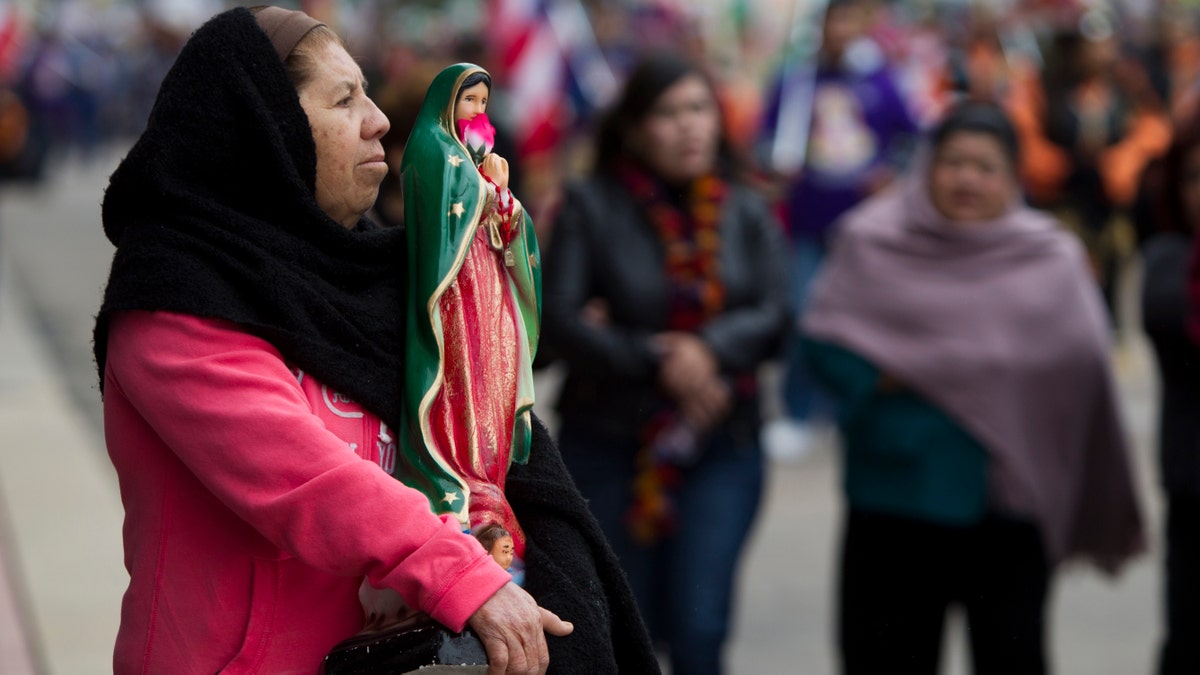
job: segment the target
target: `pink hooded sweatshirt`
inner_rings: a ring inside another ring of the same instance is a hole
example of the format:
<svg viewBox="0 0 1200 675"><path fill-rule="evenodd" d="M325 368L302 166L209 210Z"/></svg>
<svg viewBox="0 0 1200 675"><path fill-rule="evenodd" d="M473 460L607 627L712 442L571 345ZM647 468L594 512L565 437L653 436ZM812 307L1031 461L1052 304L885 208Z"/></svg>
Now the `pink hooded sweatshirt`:
<svg viewBox="0 0 1200 675"><path fill-rule="evenodd" d="M380 464L395 461L395 442L377 417L302 373L291 370L275 347L230 323L165 312L126 311L115 314L110 327L105 378L104 416L107 448L118 475L126 516L124 526L125 564L131 578L124 599L114 658L115 673L315 673L331 646L361 630L365 616L357 593L364 576L377 588L393 588L409 603L456 631L511 577L454 520L433 515L424 496L387 475Z"/></svg>

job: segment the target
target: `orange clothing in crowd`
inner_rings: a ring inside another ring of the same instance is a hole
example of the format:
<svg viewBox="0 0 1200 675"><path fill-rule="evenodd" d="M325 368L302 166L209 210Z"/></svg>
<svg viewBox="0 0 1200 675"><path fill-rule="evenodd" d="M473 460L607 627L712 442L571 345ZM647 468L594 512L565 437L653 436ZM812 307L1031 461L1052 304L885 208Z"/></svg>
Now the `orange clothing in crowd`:
<svg viewBox="0 0 1200 675"><path fill-rule="evenodd" d="M1052 142L1047 136L1043 121L1047 105L1045 94L1038 71L1032 68L1015 68L1010 74L1010 87L1006 107L1020 138L1021 146L1020 172L1026 191L1035 203L1052 203L1060 199L1062 186L1073 168L1069 150ZM1108 200L1116 206L1129 206L1136 196L1140 177L1146 165L1165 151L1171 140L1170 118L1159 106L1137 105L1127 122L1124 136L1116 143L1103 149L1097 159L1097 165Z"/></svg>

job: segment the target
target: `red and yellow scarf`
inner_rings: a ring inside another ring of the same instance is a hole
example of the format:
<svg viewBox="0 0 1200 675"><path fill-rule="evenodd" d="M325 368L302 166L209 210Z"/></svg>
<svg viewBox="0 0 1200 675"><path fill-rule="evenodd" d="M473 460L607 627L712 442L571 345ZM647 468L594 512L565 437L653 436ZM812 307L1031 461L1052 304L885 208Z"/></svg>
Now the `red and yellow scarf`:
<svg viewBox="0 0 1200 675"><path fill-rule="evenodd" d="M618 178L633 196L641 211L654 228L663 247L665 271L669 286L668 330L694 332L724 309L725 293L719 262L721 246L720 222L728 189L727 183L713 174L691 181L682 194L682 204L672 198L671 189L638 165L627 164L618 169ZM668 405L653 416L640 435L641 447L637 458L638 470L634 480L634 498L627 515L627 523L635 540L648 545L673 532L677 523L673 494L682 483L681 447L697 442L674 405Z"/></svg>

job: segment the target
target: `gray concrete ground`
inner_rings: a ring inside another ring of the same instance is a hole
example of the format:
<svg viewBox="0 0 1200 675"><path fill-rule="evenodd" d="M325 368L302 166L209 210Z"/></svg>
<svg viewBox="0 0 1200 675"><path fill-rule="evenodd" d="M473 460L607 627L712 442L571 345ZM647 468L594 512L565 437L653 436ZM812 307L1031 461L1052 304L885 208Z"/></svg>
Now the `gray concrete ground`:
<svg viewBox="0 0 1200 675"><path fill-rule="evenodd" d="M104 452L89 334L112 249L102 236L98 212L106 179L120 156L111 151L88 163L66 162L40 187L5 186L0 193L0 439L0 672L15 674L34 672L70 675L108 672L125 579L120 548L121 507L114 477ZM728 651L728 671L735 674L798 673L821 675L835 672L831 619L837 530L843 508L838 498L836 446L829 439L803 458L772 463L767 497L741 572L735 635ZM1155 535L1152 551L1113 582L1088 569L1063 569L1054 588L1051 639L1055 672L1067 675L1137 675L1151 672L1160 626L1158 605L1160 550ZM1157 534L1160 502L1151 465L1155 400L1151 357L1137 331L1127 330L1123 345L1114 355L1136 451L1143 501ZM945 674L967 673L960 628L947 638ZM541 400L548 401L554 385L553 370L538 381ZM1124 300L1128 305L1136 283L1136 270L1131 270Z"/></svg>

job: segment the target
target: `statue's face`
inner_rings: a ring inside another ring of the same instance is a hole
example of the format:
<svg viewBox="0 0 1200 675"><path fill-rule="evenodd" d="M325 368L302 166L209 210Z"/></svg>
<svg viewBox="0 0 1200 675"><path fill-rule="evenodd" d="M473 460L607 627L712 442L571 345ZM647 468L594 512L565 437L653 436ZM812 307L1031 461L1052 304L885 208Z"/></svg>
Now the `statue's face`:
<svg viewBox="0 0 1200 675"><path fill-rule="evenodd" d="M511 568L514 558L514 544L511 536L506 536L498 539L493 543L490 553L499 565L506 569Z"/></svg>
<svg viewBox="0 0 1200 675"><path fill-rule="evenodd" d="M486 112L489 90L487 84L480 82L462 91L455 105L455 121L474 119L478 114Z"/></svg>

